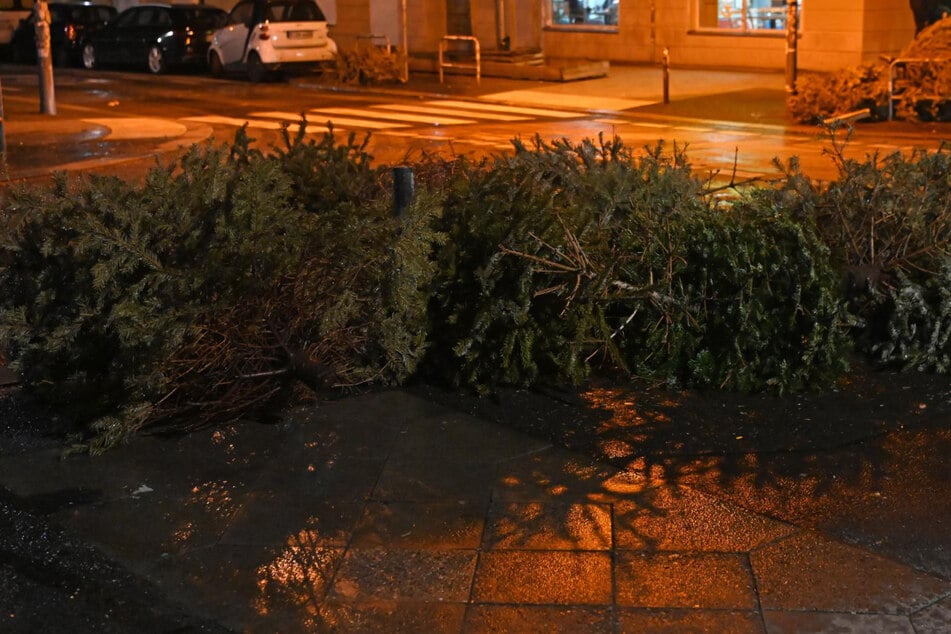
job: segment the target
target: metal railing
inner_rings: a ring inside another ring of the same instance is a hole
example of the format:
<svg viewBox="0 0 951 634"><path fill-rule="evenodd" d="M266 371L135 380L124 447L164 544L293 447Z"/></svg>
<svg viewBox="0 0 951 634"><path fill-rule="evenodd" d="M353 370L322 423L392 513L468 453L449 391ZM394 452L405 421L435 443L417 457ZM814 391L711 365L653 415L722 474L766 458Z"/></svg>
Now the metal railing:
<svg viewBox="0 0 951 634"><path fill-rule="evenodd" d="M891 121L894 117L894 106L896 94L900 94L901 90L897 81L896 70L900 67L905 68L910 65L921 65L951 63L951 58L898 58L891 60L889 66L888 89L888 120ZM932 96L937 100L943 97L949 97L949 95L936 94Z"/></svg>
<svg viewBox="0 0 951 634"><path fill-rule="evenodd" d="M444 81L444 68L455 68L474 69L477 84L481 82L481 64L480 45L478 40L475 36L455 35L445 35L439 43L438 54L439 79L442 84ZM458 41L469 42L473 43L474 61L446 61L446 53L450 44Z"/></svg>

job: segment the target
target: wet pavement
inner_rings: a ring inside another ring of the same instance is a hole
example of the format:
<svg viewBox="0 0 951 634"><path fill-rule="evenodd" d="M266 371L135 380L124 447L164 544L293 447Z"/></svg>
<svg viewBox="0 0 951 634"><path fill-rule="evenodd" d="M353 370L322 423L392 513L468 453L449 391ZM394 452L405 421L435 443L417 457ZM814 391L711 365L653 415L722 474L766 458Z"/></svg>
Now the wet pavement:
<svg viewBox="0 0 951 634"><path fill-rule="evenodd" d="M517 430L516 411L500 413L502 425L403 390L389 390L293 410L276 424L240 423L175 438L145 437L105 456L60 459L60 439L41 435L49 421L37 421L34 434L5 435L0 463L0 632L404 631L417 632L883 632L934 633L951 631L951 580L944 567L880 547L875 538L848 539L840 511L815 504L789 509L781 501L798 495L794 476L774 483L774 497L750 501L741 491L717 490L702 479L631 471ZM937 457L908 467L901 487L862 491L852 506L857 522L890 522L885 539L898 540L910 520L930 537L926 554L949 546L947 516L922 513L929 495L946 499L946 461ZM777 75L698 73L672 87L682 97L675 116L735 118L781 126L782 82ZM8 119L7 142L46 145L81 135L107 135L107 127L70 114L52 131L39 116ZM637 76L619 71L584 87L631 100L656 90L652 68ZM147 139L111 161L75 166L117 172L189 137ZM883 442L906 442L905 455L925 454L939 437L948 443L946 421L908 435L883 437ZM522 90L527 84L451 79L448 89L466 96ZM899 497L915 486L920 483L913 514L893 506L894 516L882 516L874 494ZM712 113L703 92L736 94ZM545 95L578 90L578 86L531 85ZM402 90L436 91L431 76ZM39 174L50 168L39 163L27 167Z"/></svg>
<svg viewBox="0 0 951 634"><path fill-rule="evenodd" d="M279 82L257 85L252 90L242 82L206 82L201 76L167 75L161 93L141 94L142 73L111 73L95 78L80 69L58 69L58 115L39 115L37 77L29 68L0 65L5 116L3 120L8 153L7 175L14 180L46 178L50 170L133 175L195 143L214 138L232 140L235 129L245 123L264 148L279 142L277 130L282 120L296 121L303 108L312 123L330 115L313 105L323 103L325 94L346 101L356 94L368 118L352 121L353 108L334 130L374 130L369 148L378 164L397 163L416 153L483 154L512 148L512 138L568 139L573 142L616 134L636 151L664 140L666 147L686 148L691 165L699 175L719 174L718 183L730 176L740 181L779 175L773 160L797 157L807 175L826 180L838 174L829 154L829 132L816 125L798 125L786 116L784 75L773 72L728 72L674 67L670 72L669 103L664 103L661 68L639 65L612 66L607 76L568 82L550 82L450 75L442 83L434 73L412 73L409 83L372 86L340 85L318 77L295 77L291 81L306 98L283 106ZM887 154L919 147L934 149L947 137L941 124L894 122L859 125L841 146L848 157L860 159L871 153ZM444 106L473 118L455 130L439 123L419 123L419 103ZM526 109L561 112L557 115L507 124L481 116ZM200 100L175 110L202 90L238 102L220 112ZM276 112L258 112L251 104L268 101ZM398 119L383 122L382 108ZM170 107L152 105L158 94ZM323 128L314 124L310 130L319 135ZM406 116L418 124L407 127Z"/></svg>
<svg viewBox="0 0 951 634"><path fill-rule="evenodd" d="M250 632L357 631L475 632L488 631L643 632L946 632L951 625L951 582L812 529L747 510L692 487L621 471L587 456L396 389L360 396L291 412L278 424L243 423L175 438L144 438L102 457L61 460L58 449L35 450L0 458L0 482L16 496L19 504L79 541L93 545L162 600L171 614L194 629L215 626ZM23 605L0 616L2 627L37 625Z"/></svg>

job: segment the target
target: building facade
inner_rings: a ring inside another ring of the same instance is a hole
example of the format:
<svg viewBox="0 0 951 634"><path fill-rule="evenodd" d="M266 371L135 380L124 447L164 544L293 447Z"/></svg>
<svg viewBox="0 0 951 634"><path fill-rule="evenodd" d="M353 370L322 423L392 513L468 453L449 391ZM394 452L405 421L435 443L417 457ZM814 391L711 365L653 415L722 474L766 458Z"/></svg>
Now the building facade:
<svg viewBox="0 0 951 634"><path fill-rule="evenodd" d="M546 57L601 60L631 63L656 63L667 48L672 64L732 68L783 69L786 63L788 11L787 0L318 0L327 13L335 16L334 34L340 46L352 45L368 35L383 35L396 45L405 42L411 55L434 55L444 34L477 36L483 51L506 51L541 50ZM914 37L915 26L908 0L798 0L798 67L807 70L830 70L874 61L901 51ZM407 27L404 35L402 28L403 14Z"/></svg>
<svg viewBox="0 0 951 634"><path fill-rule="evenodd" d="M683 66L734 68L783 69L786 65L788 0L317 0L332 26L334 38L341 47L355 46L372 35L398 46L406 45L411 56L434 56L444 34L477 36L483 51L541 51L546 57L599 60L627 63L658 63L665 49L669 51L671 63ZM901 51L914 37L915 25L909 0L798 0L798 68L806 70L829 70L871 62ZM0 0L0 8L21 10L0 12L0 19L8 14L10 30L32 5L32 0ZM230 8L236 0L186 0ZM119 8L148 0L111 0Z"/></svg>

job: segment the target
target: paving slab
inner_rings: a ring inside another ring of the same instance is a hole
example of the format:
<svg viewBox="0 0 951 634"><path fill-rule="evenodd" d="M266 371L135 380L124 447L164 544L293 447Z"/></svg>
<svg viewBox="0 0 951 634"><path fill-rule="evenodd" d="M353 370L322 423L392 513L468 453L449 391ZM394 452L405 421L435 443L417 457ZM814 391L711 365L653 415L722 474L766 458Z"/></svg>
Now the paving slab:
<svg viewBox="0 0 951 634"><path fill-rule="evenodd" d="M622 551L617 555L616 576L618 605L649 608L685 608L753 611L758 607L753 574L744 555L715 553L647 553Z"/></svg>
<svg viewBox="0 0 951 634"><path fill-rule="evenodd" d="M472 605L467 611L463 631L468 633L541 632L572 634L581 632L593 634L612 634L615 630L612 610L605 608L594 608L573 606L569 608L553 606L499 605L480 605Z"/></svg>
<svg viewBox="0 0 951 634"><path fill-rule="evenodd" d="M759 613L750 611L691 609L618 609L618 632L648 632L652 634L701 634L718 633L743 634L765 634L767 630Z"/></svg>
<svg viewBox="0 0 951 634"><path fill-rule="evenodd" d="M710 495L682 486L669 486L649 489L632 500L621 501L615 504L615 538L617 547L623 549L670 551L694 551L749 552L759 546L795 532L795 526L743 510L739 507L717 499Z"/></svg>
<svg viewBox="0 0 951 634"><path fill-rule="evenodd" d="M611 550L613 544L611 509L609 504L589 503L567 503L536 501L532 502L508 502L493 504L489 511L482 547L487 550L571 550L597 551Z"/></svg>
<svg viewBox="0 0 951 634"><path fill-rule="evenodd" d="M608 552L564 551L492 551L482 553L479 559L472 595L473 603L584 605L612 605L612 562Z"/></svg>
<svg viewBox="0 0 951 634"><path fill-rule="evenodd" d="M766 609L908 615L951 595L951 583L929 574L919 572L873 553L829 539L816 533L804 531L753 551L750 557L759 592L761 605Z"/></svg>

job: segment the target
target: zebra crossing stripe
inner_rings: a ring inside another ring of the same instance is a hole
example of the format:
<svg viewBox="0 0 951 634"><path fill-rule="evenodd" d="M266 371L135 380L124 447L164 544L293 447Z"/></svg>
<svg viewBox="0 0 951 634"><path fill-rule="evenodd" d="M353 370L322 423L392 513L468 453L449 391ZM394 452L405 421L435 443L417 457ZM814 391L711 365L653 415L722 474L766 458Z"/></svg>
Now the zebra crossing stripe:
<svg viewBox="0 0 951 634"><path fill-rule="evenodd" d="M262 120L209 115L210 116L198 116L185 118L185 120L199 123L225 125L239 127L243 126L247 124L249 128L275 130L280 129L281 124L276 121Z"/></svg>
<svg viewBox="0 0 951 634"><path fill-rule="evenodd" d="M349 108L322 108L313 110L309 112L331 115L348 115L358 117L367 117L372 120L377 119L384 119L437 126L442 125L460 125L478 123L473 119L467 119L448 117L425 116L420 114L389 112L377 112L369 109Z"/></svg>
<svg viewBox="0 0 951 634"><path fill-rule="evenodd" d="M412 127L407 124L394 122L382 121L374 121L367 119L363 119L332 116L315 116L312 120L332 124L335 130L346 128L356 129L385 130L398 129Z"/></svg>
<svg viewBox="0 0 951 634"><path fill-rule="evenodd" d="M391 104L379 104L371 107L380 109L440 115L454 115L477 118L492 121L513 122L530 120L530 117L520 115L489 112L480 109L480 104L469 104L466 109L451 107L445 108L426 106Z"/></svg>
<svg viewBox="0 0 951 634"><path fill-rule="evenodd" d="M183 120L212 125L222 125L238 127L247 125L249 129L270 130L281 130L282 122L287 124L288 130L295 132L299 130L299 114L296 120L298 122L292 122L288 117L266 117L268 113L255 113L251 117L265 117L267 118L243 118L209 115L183 118ZM329 132L328 126L321 124L315 124L308 121L307 132L313 134L323 134ZM335 132L343 129L335 126Z"/></svg>
<svg viewBox="0 0 951 634"><path fill-rule="evenodd" d="M576 108L584 110L621 111L656 103L652 101L606 97L599 97L588 94L579 95L579 94L541 90L515 90L482 96L486 99L490 99L503 102L557 107Z"/></svg>
<svg viewBox="0 0 951 634"><path fill-rule="evenodd" d="M586 116L584 113L559 110L524 107L520 106L484 103L479 105L479 109L493 112L517 114L553 118L560 118L564 119L581 117ZM470 108L473 106L472 102L453 100L437 100L425 102L428 105L462 108Z"/></svg>

